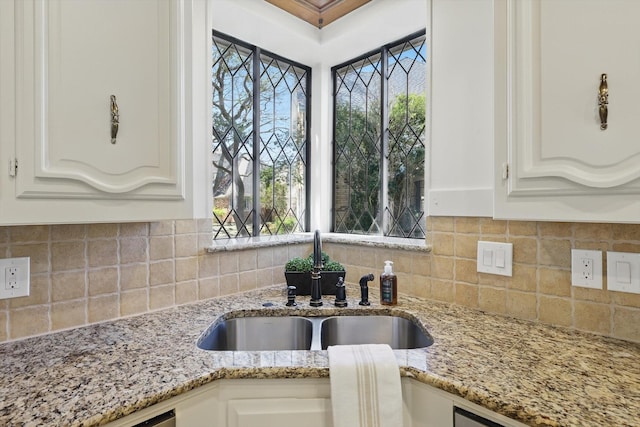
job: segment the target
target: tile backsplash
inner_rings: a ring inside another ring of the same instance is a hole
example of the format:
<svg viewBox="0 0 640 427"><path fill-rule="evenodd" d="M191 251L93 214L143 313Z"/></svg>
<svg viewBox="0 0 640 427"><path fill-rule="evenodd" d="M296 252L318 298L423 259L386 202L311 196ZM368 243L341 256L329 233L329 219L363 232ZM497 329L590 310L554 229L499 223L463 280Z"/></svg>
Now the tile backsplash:
<svg viewBox="0 0 640 427"><path fill-rule="evenodd" d="M290 257L309 254L311 243L210 253L205 250L211 243L211 222L205 219L141 223L66 225L45 225L0 227L0 258L31 256L31 296L0 301L0 342L123 317L284 282L283 266ZM640 342L640 295L608 291L596 290L571 286L571 248L640 252L640 225L506 221L463 217L433 217L428 219L428 239L433 247L432 253L374 247L326 242L323 247L333 258L346 265L348 282L356 283L363 274L375 273L374 289L385 259L394 260L394 270L399 277L399 291L519 318ZM476 248L478 240L513 242L513 278L476 273Z"/></svg>

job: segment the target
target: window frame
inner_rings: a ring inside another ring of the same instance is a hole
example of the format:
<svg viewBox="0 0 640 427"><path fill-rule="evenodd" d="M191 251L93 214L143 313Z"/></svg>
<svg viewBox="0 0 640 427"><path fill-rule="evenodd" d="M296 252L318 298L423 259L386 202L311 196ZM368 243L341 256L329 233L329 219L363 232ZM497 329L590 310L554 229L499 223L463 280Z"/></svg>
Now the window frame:
<svg viewBox="0 0 640 427"><path fill-rule="evenodd" d="M260 126L261 108L260 110L261 57L265 56L282 63L304 70L306 77L304 88L306 99L304 116L305 124L304 136L305 140L304 170L305 194L305 209L303 221L303 232L308 232L310 228L311 178L311 132L312 68L308 66L282 56L239 39L235 37L212 28L211 36L212 48L215 43L214 39L218 38L247 50L251 52L252 94L253 111L252 126L252 155L254 160L252 167L252 207L253 217L251 223L252 228L250 236L230 235L224 228L224 236L218 238L218 233L213 233L211 238L215 241L221 241L243 237L275 236L273 233L261 234L263 228L260 214L261 210L260 189L260 152L262 148ZM209 183L210 192L213 187ZM213 172L217 167L213 165ZM245 228L248 222L243 224ZM211 144L207 146L212 149ZM216 138L213 133L212 138ZM208 178L213 179L213 175ZM282 234L292 234L292 232Z"/></svg>
<svg viewBox="0 0 640 427"><path fill-rule="evenodd" d="M331 230L335 233L336 219L336 208L337 198L336 183L338 179L337 166L336 132L337 114L337 99L336 95L337 83L337 71L343 68L373 56L379 57L381 68L380 73L381 77L380 86L380 125L381 133L380 138L381 142L380 153L380 192L379 197L382 222L380 225L381 233L376 234L368 233L345 233L352 235L393 237L395 236L387 236L388 221L386 213L388 202L388 163L387 154L389 150L389 138L388 127L389 121L388 90L388 59L389 51L396 47L419 37L424 37L424 43L428 41L426 29L422 29L353 58L331 67L332 95L332 128L331 132L332 140L332 175L333 181L331 219ZM417 237L395 237L404 239L424 239L427 233L426 224L427 213L425 204L426 198L423 193L423 216L425 236ZM427 163L425 145L425 156L423 170L423 176L426 171ZM425 131L428 122L425 116ZM423 178L423 188L427 180ZM428 76L428 63L426 75Z"/></svg>

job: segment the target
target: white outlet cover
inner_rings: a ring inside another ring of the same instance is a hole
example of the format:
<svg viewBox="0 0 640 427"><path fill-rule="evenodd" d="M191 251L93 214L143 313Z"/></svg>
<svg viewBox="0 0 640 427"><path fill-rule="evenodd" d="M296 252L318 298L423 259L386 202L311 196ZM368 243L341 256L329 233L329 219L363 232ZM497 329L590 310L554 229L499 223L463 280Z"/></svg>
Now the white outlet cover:
<svg viewBox="0 0 640 427"><path fill-rule="evenodd" d="M30 292L30 257L21 257L19 258L14 258L0 259L0 299L14 298L19 297L29 296ZM8 275L7 270L10 268L16 268L15 285L9 285L8 280Z"/></svg>
<svg viewBox="0 0 640 427"><path fill-rule="evenodd" d="M602 251L594 250L589 250L571 249L571 259L572 285L574 286L598 289L603 289L602 273L603 269L602 258ZM583 274L583 259L588 259L592 260L592 279L585 278Z"/></svg>
<svg viewBox="0 0 640 427"><path fill-rule="evenodd" d="M612 252L607 252L607 289L613 291L633 293L640 294L640 254L636 253Z"/></svg>

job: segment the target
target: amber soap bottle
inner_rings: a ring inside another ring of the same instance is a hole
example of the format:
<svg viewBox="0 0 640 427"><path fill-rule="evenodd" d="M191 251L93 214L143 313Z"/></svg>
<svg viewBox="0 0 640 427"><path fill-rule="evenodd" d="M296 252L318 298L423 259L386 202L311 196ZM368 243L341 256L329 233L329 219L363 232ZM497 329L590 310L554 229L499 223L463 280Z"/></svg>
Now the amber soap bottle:
<svg viewBox="0 0 640 427"><path fill-rule="evenodd" d="M380 298L381 304L386 305L397 305L397 276L393 273L392 268L393 261L385 261L384 270L380 277Z"/></svg>

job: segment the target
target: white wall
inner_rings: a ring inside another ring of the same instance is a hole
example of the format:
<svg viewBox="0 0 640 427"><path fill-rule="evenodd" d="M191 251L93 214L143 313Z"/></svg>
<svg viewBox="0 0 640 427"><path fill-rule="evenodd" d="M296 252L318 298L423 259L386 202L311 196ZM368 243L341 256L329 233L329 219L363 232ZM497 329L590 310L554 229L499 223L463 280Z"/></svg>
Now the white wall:
<svg viewBox="0 0 640 427"><path fill-rule="evenodd" d="M332 151L331 146L331 67L424 28L432 40L426 51L431 64L430 127L427 190L428 210L431 215L492 216L493 102L493 17L492 0L375 0L325 27L321 30L261 0L213 0L213 28L308 66L312 67L312 154L314 167L311 174L312 196L311 228L328 231L331 226Z"/></svg>

